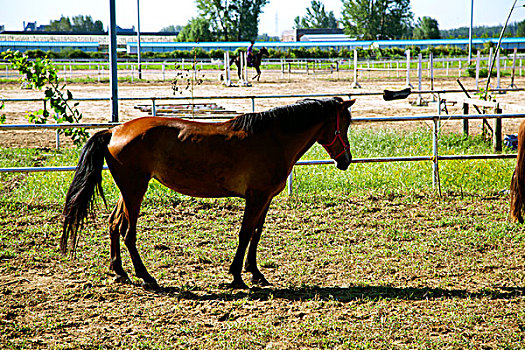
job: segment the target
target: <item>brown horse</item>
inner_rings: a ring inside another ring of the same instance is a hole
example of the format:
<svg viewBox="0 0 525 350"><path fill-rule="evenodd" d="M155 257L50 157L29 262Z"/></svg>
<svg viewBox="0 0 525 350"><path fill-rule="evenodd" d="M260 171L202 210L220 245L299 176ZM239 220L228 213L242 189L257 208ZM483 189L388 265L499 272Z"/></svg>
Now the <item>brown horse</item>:
<svg viewBox="0 0 525 350"><path fill-rule="evenodd" d="M252 79L253 80L257 78L258 82L261 74L260 66L262 61L262 56L264 55L269 56L269 54L268 50L264 47L262 47L257 53L253 55L253 57L252 62L248 62L248 66L251 67L255 68L257 73ZM230 67L233 63L237 66L237 70L239 79L241 79L241 66L239 61L239 57L235 57L230 58Z"/></svg>
<svg viewBox="0 0 525 350"><path fill-rule="evenodd" d="M510 191L511 204L510 205L510 216L513 221L524 222L523 218L523 214L525 210L525 121L523 121L520 126L518 132L518 144L517 163L511 180Z"/></svg>
<svg viewBox="0 0 525 350"><path fill-rule="evenodd" d="M127 281L128 277L121 264L119 236L122 236L134 266L137 277L143 279L145 286L156 287L158 283L148 272L141 259L136 247L136 227L140 207L150 180L154 178L169 188L186 195L198 197L240 197L245 199L246 205L239 235L238 247L229 271L233 276L232 288L246 288L241 275L243 263L247 247L246 271L251 272L253 282L263 285L269 284L257 267L256 252L268 208L273 197L284 189L287 177L297 160L316 142L323 145L339 169L346 170L351 161L347 132L351 118L348 109L356 100L343 101L340 97L320 100L304 100L292 105L271 109L265 112L241 115L229 121L218 123L205 123L174 118L144 117L127 122L110 130L101 131L92 136L83 148L75 175L66 197L61 248L65 254L70 246L74 253L78 239L78 234L93 207L96 191L103 197L101 184L104 159L121 193L120 198L110 217L111 269L116 273L117 281Z"/></svg>

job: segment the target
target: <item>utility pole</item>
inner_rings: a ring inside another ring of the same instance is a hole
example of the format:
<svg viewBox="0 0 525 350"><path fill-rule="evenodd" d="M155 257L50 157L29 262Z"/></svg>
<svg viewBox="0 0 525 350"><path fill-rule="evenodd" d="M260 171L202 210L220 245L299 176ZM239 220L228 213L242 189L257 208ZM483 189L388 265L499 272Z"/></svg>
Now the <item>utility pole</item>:
<svg viewBox="0 0 525 350"><path fill-rule="evenodd" d="M468 59L468 63L470 64L472 57L472 40L473 22L473 16L474 0L471 0L471 8L470 19L469 36L469 40Z"/></svg>
<svg viewBox="0 0 525 350"><path fill-rule="evenodd" d="M111 122L118 122L119 119L118 114L118 87L117 64L117 56L116 23L116 17L115 0L110 0L110 19L109 34L110 38L109 47L109 57L111 74L110 75L111 97L112 112L111 117Z"/></svg>
<svg viewBox="0 0 525 350"><path fill-rule="evenodd" d="M138 70L138 78L142 80L141 60L141 48L140 29L140 11L139 0L137 0L137 50Z"/></svg>

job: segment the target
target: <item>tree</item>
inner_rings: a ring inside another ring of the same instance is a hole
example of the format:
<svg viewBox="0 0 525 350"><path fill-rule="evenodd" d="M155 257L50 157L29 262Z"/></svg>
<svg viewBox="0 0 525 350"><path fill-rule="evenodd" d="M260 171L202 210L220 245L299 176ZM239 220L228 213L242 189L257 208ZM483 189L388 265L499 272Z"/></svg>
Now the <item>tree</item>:
<svg viewBox="0 0 525 350"><path fill-rule="evenodd" d="M184 26L177 36L177 41L182 42L202 42L213 41L213 35L210 30L210 23L206 19L197 17L190 20L186 26Z"/></svg>
<svg viewBox="0 0 525 350"><path fill-rule="evenodd" d="M104 29L102 21L98 20L94 22L91 16L78 15L73 17L72 18L72 32L82 32L103 33Z"/></svg>
<svg viewBox="0 0 525 350"><path fill-rule="evenodd" d="M269 0L196 0L199 16L205 19L210 23L212 32L214 33L217 39L227 41L235 41L255 40L258 34L258 29L259 17L262 12L262 8Z"/></svg>
<svg viewBox="0 0 525 350"><path fill-rule="evenodd" d="M410 0L343 0L343 23L346 34L369 40L382 39L397 39L409 36L412 27L413 15L410 9Z"/></svg>
<svg viewBox="0 0 525 350"><path fill-rule="evenodd" d="M72 18L72 24L74 32L95 32L100 33L104 32L103 24L100 20L94 21L90 15L85 17L82 15L77 15Z"/></svg>
<svg viewBox="0 0 525 350"><path fill-rule="evenodd" d="M525 20L522 21L517 23L517 27L516 36L519 37L525 37Z"/></svg>
<svg viewBox="0 0 525 350"><path fill-rule="evenodd" d="M62 17L58 20L52 20L49 25L50 26L46 26L45 30L48 31L67 32L71 32L72 30L72 26L69 17L60 16Z"/></svg>
<svg viewBox="0 0 525 350"><path fill-rule="evenodd" d="M416 25L413 31L413 39L440 39L441 37L438 22L437 20L430 17L425 16L423 17L419 17L417 21Z"/></svg>
<svg viewBox="0 0 525 350"><path fill-rule="evenodd" d="M185 27L181 25L171 25L166 27L165 27L160 30L160 32L165 33L173 33L183 31L181 30Z"/></svg>
<svg viewBox="0 0 525 350"><path fill-rule="evenodd" d="M312 0L310 8L307 8L306 15L301 18L298 16L294 19L296 29L305 28L337 28L337 21L334 15L333 11L326 12L324 4L320 1L316 0Z"/></svg>
<svg viewBox="0 0 525 350"><path fill-rule="evenodd" d="M45 31L71 32L82 32L103 33L104 31L103 23L99 20L93 21L92 17L90 16L77 15L72 18L61 16L60 20L54 20L50 22L49 26L46 27Z"/></svg>

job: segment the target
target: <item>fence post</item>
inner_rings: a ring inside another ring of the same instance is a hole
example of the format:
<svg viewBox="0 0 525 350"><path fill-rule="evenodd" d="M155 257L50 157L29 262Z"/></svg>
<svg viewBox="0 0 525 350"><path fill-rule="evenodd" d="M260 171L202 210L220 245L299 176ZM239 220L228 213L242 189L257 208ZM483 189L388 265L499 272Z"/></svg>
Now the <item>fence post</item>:
<svg viewBox="0 0 525 350"><path fill-rule="evenodd" d="M292 195L293 193L293 167L292 170L288 176L287 181L287 193L288 195Z"/></svg>
<svg viewBox="0 0 525 350"><path fill-rule="evenodd" d="M518 87L514 84L516 67L517 55L517 49L515 46L513 54L513 59L511 77L511 82L510 87L512 88L516 88Z"/></svg>
<svg viewBox="0 0 525 350"><path fill-rule="evenodd" d="M423 63L422 60L422 55L423 54L419 53L418 58L418 88L421 92L422 88L422 68Z"/></svg>
<svg viewBox="0 0 525 350"><path fill-rule="evenodd" d="M497 89L500 89L501 74L500 67L500 50L498 50L496 56L497 75Z"/></svg>
<svg viewBox="0 0 525 350"><path fill-rule="evenodd" d="M60 148L60 136L59 129L56 129L56 150L59 150ZM55 113L56 118L55 119L55 124L58 124L58 113ZM45 105L45 102L44 103Z"/></svg>
<svg viewBox="0 0 525 350"><path fill-rule="evenodd" d="M429 56L430 74L430 88L433 92L434 88L434 61L432 52L431 51Z"/></svg>
<svg viewBox="0 0 525 350"><path fill-rule="evenodd" d="M477 53L476 66L476 71L475 75L476 79L476 86L475 84L476 90L479 90L479 81L480 63L480 55L481 53L478 49Z"/></svg>
<svg viewBox="0 0 525 350"><path fill-rule="evenodd" d="M409 87L413 87L410 82L410 72L411 56L409 48L407 51L406 49L406 86Z"/></svg>
<svg viewBox="0 0 525 350"><path fill-rule="evenodd" d="M354 80L351 86L353 88L361 88L361 87L358 82L358 66L357 68L358 57L357 50L354 50Z"/></svg>
<svg viewBox="0 0 525 350"><path fill-rule="evenodd" d="M468 137L469 133L469 120L465 118L464 120L463 118L463 135L465 138ZM469 113L469 104L467 103L463 103L463 113L464 115L468 115Z"/></svg>
<svg viewBox="0 0 525 350"><path fill-rule="evenodd" d="M494 152L501 152L502 150L502 119L500 118L496 118L494 119L493 142ZM502 112L503 111L499 108L499 104L497 104L494 109L494 114L501 114Z"/></svg>
<svg viewBox="0 0 525 350"><path fill-rule="evenodd" d="M439 174L439 164L438 159L439 155L438 148L439 128L439 124L441 111L442 105L441 107L442 100L439 93L438 96L438 116L433 119L433 167L432 165L433 171L433 188L438 190L439 197L441 196L441 192Z"/></svg>
<svg viewBox="0 0 525 350"><path fill-rule="evenodd" d="M493 54L493 50L492 46L489 50L489 58L487 64L487 68L490 69L491 62L492 62Z"/></svg>
<svg viewBox="0 0 525 350"><path fill-rule="evenodd" d="M152 116L156 116L157 115L156 110L156 103L155 98L152 98Z"/></svg>
<svg viewBox="0 0 525 350"><path fill-rule="evenodd" d="M224 82L223 80L224 85L229 86L231 86L230 65L229 66L230 62L229 53L230 52L226 51L224 53Z"/></svg>

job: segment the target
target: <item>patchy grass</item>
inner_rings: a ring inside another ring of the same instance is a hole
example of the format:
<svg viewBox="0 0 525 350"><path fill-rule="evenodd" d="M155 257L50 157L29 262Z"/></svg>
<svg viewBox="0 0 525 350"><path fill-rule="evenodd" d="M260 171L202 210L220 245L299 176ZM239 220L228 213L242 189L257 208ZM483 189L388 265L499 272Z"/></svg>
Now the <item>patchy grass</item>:
<svg viewBox="0 0 525 350"><path fill-rule="evenodd" d="M139 247L146 265L163 286L159 292L146 291L137 285L114 284L108 269L107 211L102 211L84 232L76 260L70 260L57 253L60 206L2 203L0 207L0 302L0 342L4 348L245 348L412 348L427 349L450 348L500 348L517 349L525 347L525 303L523 282L525 277L524 232L521 227L506 221L507 200L502 197L446 197L399 195L380 197L322 196L278 197L272 205L260 248L261 269L274 286L243 291L223 287L230 279L227 270L234 253L243 205L238 199L199 200L175 195L161 206L145 205L139 224ZM125 270L133 271L128 255L124 252Z"/></svg>
<svg viewBox="0 0 525 350"><path fill-rule="evenodd" d="M146 265L162 286L160 291L147 291L138 286L127 251L123 249L124 268L130 273L135 284L116 284L109 270L108 209L101 208L82 233L76 260L58 253L62 202L72 173L23 174L0 174L0 347L8 349L109 349L173 349L177 348L230 349L336 348L353 349L521 349L525 347L525 232L522 226L507 222L508 198L501 190L507 188L513 161L445 162L442 167L443 198L437 197L431 187L429 163L357 165L344 173L330 166L296 167L296 196L278 195L270 208L259 250L260 268L273 286L232 291L223 285L231 280L227 272L237 246L237 236L244 205L240 199L196 199L178 195L152 181L143 205L138 230L138 246ZM371 134L352 135L354 158L395 154L427 154L429 142L424 135L384 135L374 140ZM72 165L78 156L77 150L53 150L4 149L0 151L1 166ZM109 203L116 203L118 194L107 172L103 182ZM465 142L451 137L442 152L465 152ZM482 140L470 139L469 149L489 147ZM324 156L316 147L306 156L316 158ZM401 150L386 147L391 142L403 145ZM363 140L373 140L365 148Z"/></svg>

